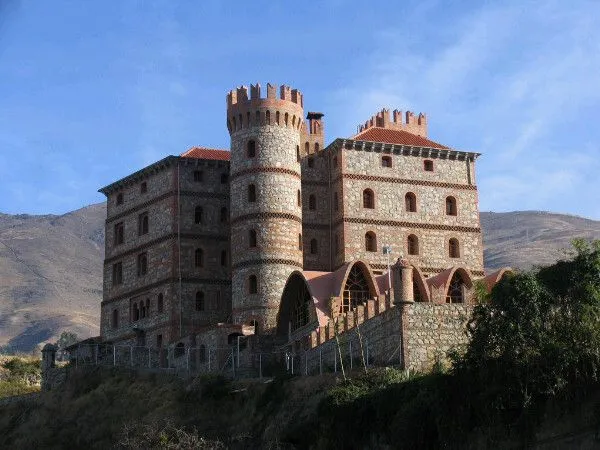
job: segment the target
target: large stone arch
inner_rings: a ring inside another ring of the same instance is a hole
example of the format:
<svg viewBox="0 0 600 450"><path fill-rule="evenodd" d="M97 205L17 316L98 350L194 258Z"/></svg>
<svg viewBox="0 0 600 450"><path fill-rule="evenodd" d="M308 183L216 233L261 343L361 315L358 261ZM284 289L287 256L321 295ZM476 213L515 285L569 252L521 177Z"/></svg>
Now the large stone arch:
<svg viewBox="0 0 600 450"><path fill-rule="evenodd" d="M454 266L443 271L437 275L427 279L427 284L429 288L432 301L436 303L452 303L452 295L455 295L456 301L458 293L457 289L459 284L463 293L461 299L463 303L469 303L473 286L473 280L469 271L465 268L458 266ZM450 293L451 287L455 292Z"/></svg>
<svg viewBox="0 0 600 450"><path fill-rule="evenodd" d="M362 260L358 260L348 264L346 268L340 283L335 287L338 299L337 305L333 309L332 314L335 315L354 309L357 305L365 302L369 299L378 298L380 293L376 280L368 264Z"/></svg>
<svg viewBox="0 0 600 450"><path fill-rule="evenodd" d="M299 271L295 271L290 274L283 290L279 310L277 317L277 334L283 336L288 336L289 334L314 322L314 328L317 328L319 324L315 304L315 299L308 282L304 275Z"/></svg>
<svg viewBox="0 0 600 450"><path fill-rule="evenodd" d="M414 300L420 302L430 302L431 298L428 286L427 287L426 279L420 269L412 264L413 270L413 292Z"/></svg>

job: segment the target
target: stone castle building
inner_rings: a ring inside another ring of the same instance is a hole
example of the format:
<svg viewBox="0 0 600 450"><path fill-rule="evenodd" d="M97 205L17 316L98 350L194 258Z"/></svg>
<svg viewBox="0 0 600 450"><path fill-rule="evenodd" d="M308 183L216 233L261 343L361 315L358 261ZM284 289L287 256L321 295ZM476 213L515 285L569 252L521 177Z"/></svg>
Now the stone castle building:
<svg viewBox="0 0 600 450"><path fill-rule="evenodd" d="M426 115L383 110L361 125L353 137L335 139L326 146L323 113L304 111L304 97L296 88L268 86L264 96L259 85L238 88L227 94L226 124L232 141L229 151L196 147L178 156L169 156L99 190L107 196L106 249L101 324L101 341L152 347L226 348L238 336L247 336L256 345L285 346L307 350L328 346L334 335L350 331L360 323L370 335L403 335L403 361L420 354L412 366L428 365L432 353L462 340L459 331L470 306L474 280L483 278L488 288L504 274L502 270L485 278L475 168L478 153L457 151L428 139ZM424 335L431 344L427 349L418 348Z"/></svg>

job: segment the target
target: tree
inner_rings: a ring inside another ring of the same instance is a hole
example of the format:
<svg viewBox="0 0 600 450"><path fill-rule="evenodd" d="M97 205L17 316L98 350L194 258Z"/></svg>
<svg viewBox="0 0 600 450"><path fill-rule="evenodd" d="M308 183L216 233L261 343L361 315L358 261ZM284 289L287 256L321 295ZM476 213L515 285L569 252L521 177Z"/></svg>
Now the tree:
<svg viewBox="0 0 600 450"><path fill-rule="evenodd" d="M56 344L59 350L63 350L67 347L77 342L78 341L78 337L76 333L71 332L67 331L63 331L60 336Z"/></svg>

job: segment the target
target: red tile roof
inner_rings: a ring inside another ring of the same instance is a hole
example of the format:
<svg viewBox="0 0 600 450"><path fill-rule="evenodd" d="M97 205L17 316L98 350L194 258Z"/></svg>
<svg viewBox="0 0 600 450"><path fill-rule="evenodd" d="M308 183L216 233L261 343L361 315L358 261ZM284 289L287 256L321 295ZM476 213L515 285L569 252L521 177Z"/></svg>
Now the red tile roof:
<svg viewBox="0 0 600 450"><path fill-rule="evenodd" d="M227 150L206 148L204 147L193 147L179 156L183 157L201 159L228 161L230 160L230 152Z"/></svg>
<svg viewBox="0 0 600 450"><path fill-rule="evenodd" d="M361 141L378 142L403 145L437 148L438 149L447 149L450 148L423 137L408 132L403 130L399 130L377 127L371 127L354 136L352 139Z"/></svg>

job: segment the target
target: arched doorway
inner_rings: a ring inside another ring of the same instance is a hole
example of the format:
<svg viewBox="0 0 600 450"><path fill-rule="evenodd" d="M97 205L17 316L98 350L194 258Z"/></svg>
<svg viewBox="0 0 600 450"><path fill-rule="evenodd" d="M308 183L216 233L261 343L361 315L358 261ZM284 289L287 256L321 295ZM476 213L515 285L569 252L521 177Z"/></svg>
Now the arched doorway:
<svg viewBox="0 0 600 450"><path fill-rule="evenodd" d="M312 303L312 298L305 280L299 273L295 273L290 276L283 291L278 323L278 334L285 335L305 326L310 322L311 315L310 310Z"/></svg>
<svg viewBox="0 0 600 450"><path fill-rule="evenodd" d="M446 303L466 303L466 294L469 286L467 285L469 284L460 270L456 270L453 275L450 281L447 292L446 297Z"/></svg>
<svg viewBox="0 0 600 450"><path fill-rule="evenodd" d="M338 313L341 314L355 309L359 305L367 302L368 299L372 298L376 295L373 291L372 293L370 284L363 268L358 264L354 264L347 276L346 282L343 289L342 299Z"/></svg>

